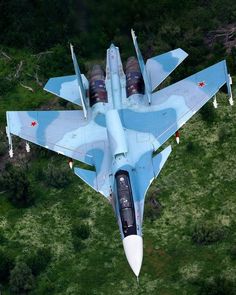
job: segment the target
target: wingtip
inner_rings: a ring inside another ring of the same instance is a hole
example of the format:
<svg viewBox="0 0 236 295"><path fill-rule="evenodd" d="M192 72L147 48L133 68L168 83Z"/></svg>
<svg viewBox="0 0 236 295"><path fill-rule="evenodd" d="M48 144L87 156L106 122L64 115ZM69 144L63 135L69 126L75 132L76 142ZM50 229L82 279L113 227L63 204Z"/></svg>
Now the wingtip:
<svg viewBox="0 0 236 295"><path fill-rule="evenodd" d="M182 51L182 52L185 56L186 57L189 55L186 51L181 48L178 49Z"/></svg>

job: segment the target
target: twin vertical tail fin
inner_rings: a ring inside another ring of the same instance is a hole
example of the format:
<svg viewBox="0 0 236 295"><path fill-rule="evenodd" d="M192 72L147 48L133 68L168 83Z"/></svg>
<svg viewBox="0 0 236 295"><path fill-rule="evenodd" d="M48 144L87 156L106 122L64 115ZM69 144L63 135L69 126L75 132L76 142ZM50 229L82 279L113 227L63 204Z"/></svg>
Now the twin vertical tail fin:
<svg viewBox="0 0 236 295"><path fill-rule="evenodd" d="M147 71L141 52L138 46L137 39L137 38L133 29L131 29L131 34L133 41L136 53L140 68L143 77L145 88L145 92L147 96L149 104L151 104L151 86Z"/></svg>
<svg viewBox="0 0 236 295"><path fill-rule="evenodd" d="M145 86L146 94L147 95L149 104L151 103L151 94L170 74L188 55L185 51L180 48L176 49L160 55L151 58L147 60L146 64L145 64L141 53L137 43L137 38L134 31L131 29L131 33L136 53L141 71L143 78Z"/></svg>
<svg viewBox="0 0 236 295"><path fill-rule="evenodd" d="M50 78L44 87L44 91L45 90L64 99L80 106L82 106L85 119L87 117L86 98L86 89L88 89L88 81L84 75L80 73L80 71L75 54L74 55L73 47L74 46L70 45L72 58L74 66L75 71L75 75L73 75L57 77Z"/></svg>
<svg viewBox="0 0 236 295"><path fill-rule="evenodd" d="M79 92L81 100L81 102L84 114L84 117L87 118L87 110L85 101L86 99L86 91L83 84L82 77L79 66L77 60L77 59L74 52L73 46L74 45L70 44L70 47L72 59L74 67L75 73L76 75L79 88Z"/></svg>

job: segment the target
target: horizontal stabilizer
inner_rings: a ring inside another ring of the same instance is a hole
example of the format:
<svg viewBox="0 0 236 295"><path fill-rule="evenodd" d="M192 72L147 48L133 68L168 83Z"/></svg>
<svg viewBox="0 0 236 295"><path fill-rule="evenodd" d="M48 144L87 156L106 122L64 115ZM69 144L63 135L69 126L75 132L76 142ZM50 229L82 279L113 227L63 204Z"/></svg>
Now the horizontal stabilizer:
<svg viewBox="0 0 236 295"><path fill-rule="evenodd" d="M159 85L168 77L171 73L188 55L187 53L180 48L173 50L163 54L148 59L146 64L147 74L149 78L151 85L152 91L154 91L157 87Z"/></svg>
<svg viewBox="0 0 236 295"><path fill-rule="evenodd" d="M166 148L161 152L154 157L153 157L152 161L153 163L153 167L155 178L158 176L163 167L171 152L172 151L171 146L169 146Z"/></svg>
<svg viewBox="0 0 236 295"><path fill-rule="evenodd" d="M145 66L143 58L137 42L137 38L133 29L131 29L131 34L133 41L136 53L140 68L142 74L145 87L145 93L147 96L149 104L151 103L151 86L149 78L147 72L146 66Z"/></svg>
<svg viewBox="0 0 236 295"><path fill-rule="evenodd" d="M96 191L98 191L97 183L96 172L94 171L84 169L76 167L75 169L74 167L74 173L90 186Z"/></svg>
<svg viewBox="0 0 236 295"><path fill-rule="evenodd" d="M81 96L77 79L77 75L69 75L71 76L66 76L51 78L49 79L44 88L44 90L45 90L60 97L64 99L80 106L82 106L81 97ZM81 77L82 75L83 84L87 86L88 88L88 82L85 76L82 73Z"/></svg>

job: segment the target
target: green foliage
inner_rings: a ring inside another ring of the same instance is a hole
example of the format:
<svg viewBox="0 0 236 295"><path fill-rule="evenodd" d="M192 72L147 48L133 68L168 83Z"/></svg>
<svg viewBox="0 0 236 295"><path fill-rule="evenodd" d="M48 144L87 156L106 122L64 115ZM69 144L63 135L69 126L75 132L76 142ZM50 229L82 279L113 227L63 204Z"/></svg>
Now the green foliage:
<svg viewBox="0 0 236 295"><path fill-rule="evenodd" d="M10 273L10 288L13 294L25 294L32 290L34 286L34 277L32 274L31 270L27 265L27 264L21 261L17 261L15 266Z"/></svg>
<svg viewBox="0 0 236 295"><path fill-rule="evenodd" d="M227 129L226 125L222 125L224 126L220 126L218 133L218 139L220 143L224 143L225 141L229 140L230 136L230 131L231 130Z"/></svg>
<svg viewBox="0 0 236 295"><path fill-rule="evenodd" d="M229 254L230 252L230 257L234 260L236 260L236 245L233 245L230 249Z"/></svg>
<svg viewBox="0 0 236 295"><path fill-rule="evenodd" d="M216 277L212 280L205 281L201 283L201 286L198 294L201 295L233 295L236 293L236 289L235 285L232 281L228 281L230 280L217 276L219 277Z"/></svg>
<svg viewBox="0 0 236 295"><path fill-rule="evenodd" d="M106 202L77 178L73 178L64 158L58 157L46 149L32 147L31 168L22 174L9 171L25 169L6 166L6 176L19 174L20 180L7 178L8 188L5 193L2 174L0 201L0 252L5 255L0 264L7 271L0 274L8 274L14 265L12 256L19 256L27 263L17 262L19 280L15 278L16 293L27 293L35 276L37 280L32 294L110 294L117 289L122 294L176 294L232 294L235 277L235 262L234 235L229 234L219 223L226 224L231 233L235 233L235 168L235 114L234 109L230 110L223 99L217 97L221 107L215 112L211 102L203 109L201 116L195 116L185 127L182 144L175 148L157 180L153 182L152 187L146 198L144 222L144 259L138 287L125 258L119 232L112 210ZM5 134L5 110L27 110L64 108L72 109L72 105L62 100L51 100L52 95L44 93L35 78L36 73L43 84L49 77L74 74L69 49L69 41L74 44L81 68L84 73L84 65L93 64L95 58L104 60L104 52L111 42L120 47L122 61L135 54L129 32L131 26L136 31L140 47L145 58L176 48L181 47L189 53L189 57L160 87L166 86L226 57L232 75L236 72L236 49L228 54L220 41L210 48L204 42L209 31L224 27L226 23L235 22L236 2L232 0L194 1L157 1L102 1L86 0L52 1L22 1L0 1L0 25L2 29L0 37L0 130ZM15 192L21 196L24 186L29 187L26 192L39 190L40 196L33 207L17 209L6 199ZM3 294L11 294L7 275L3 281ZM0 154L4 155L7 150L6 139L0 141ZM201 220L200 226L192 231L193 220ZM24 64L19 75L15 77L16 71L22 60ZM32 93L23 87L22 83L35 89ZM232 283L220 277L221 273L231 279ZM212 125L210 131L202 121ZM189 242L189 231L193 237L193 243ZM5 155L1 160L1 168L4 167ZM200 155L200 146L204 152L205 158ZM11 58L5 57L2 51L6 52ZM20 163L16 156L12 162ZM7 254L8 247L14 255ZM225 144L220 147L217 140ZM208 247L197 247L201 245L212 245ZM25 288L24 281L30 286ZM198 279L201 285L195 284Z"/></svg>
<svg viewBox="0 0 236 295"><path fill-rule="evenodd" d="M60 76L72 73L73 69L69 47L68 45L61 45L59 44L54 47L50 49L50 54L45 54L47 55L42 56L38 63L40 69L40 73L43 77L47 77ZM81 67L81 62L80 65Z"/></svg>
<svg viewBox="0 0 236 295"><path fill-rule="evenodd" d="M201 148L198 143L192 141L188 141L186 144L186 148L185 146L187 153L189 153L193 155L199 155L199 153L201 149Z"/></svg>
<svg viewBox="0 0 236 295"><path fill-rule="evenodd" d="M11 81L8 79L0 77L0 97L8 93L13 90L16 84L16 81Z"/></svg>
<svg viewBox="0 0 236 295"><path fill-rule="evenodd" d="M58 165L56 162L52 161L51 161L43 173L43 178L47 185L52 186L56 188L63 188L70 184L71 180L71 172L68 166L64 164L65 165Z"/></svg>
<svg viewBox="0 0 236 295"><path fill-rule="evenodd" d="M209 31L218 29L227 24L235 21L236 6L233 0L226 1L219 4L219 0L209 1L203 1L203 4L197 5L195 1L178 1L174 6L172 1L151 2L146 0L139 1L135 0L128 2L124 0L109 2L101 0L98 6L95 0L83 1L68 0L66 6L62 0L53 0L49 3L44 0L38 2L22 1L17 3L13 0L1 2L0 7L1 13L0 26L2 30L0 38L0 43L8 46L22 48L26 47L38 52L58 47L68 47L69 40L79 46L79 55L85 58L97 57L103 54L109 43L113 41L122 48L122 54L126 57L133 53L129 33L131 27L137 30L141 46L145 55L162 52L166 50L181 47L188 50L190 57L188 64L192 68L200 63L206 65L210 59L214 60L218 56L224 54L225 50L222 45L210 48L205 44L204 39ZM52 63L47 59L49 67L44 62L45 67L49 69L53 64L58 65L56 71L60 71L66 66L66 61L69 56L69 52L61 58L61 64L51 55ZM235 73L235 51L232 50L230 61L231 68Z"/></svg>
<svg viewBox="0 0 236 295"><path fill-rule="evenodd" d="M8 197L11 202L15 205L21 207L25 207L31 205L34 199L35 195L35 194L32 188L31 182L28 176L30 172L28 168L26 167L18 167L11 165L9 165L5 172L2 176L0 180L0 182L3 188L8 191Z"/></svg>
<svg viewBox="0 0 236 295"><path fill-rule="evenodd" d="M12 269L14 263L11 257L6 250L0 250L0 283L2 284L8 282L9 277L11 269Z"/></svg>
<svg viewBox="0 0 236 295"><path fill-rule="evenodd" d="M80 250L84 249L85 245L83 242L85 240L89 238L90 234L90 229L88 225L89 224L80 223L80 220L78 223L74 223L72 229L72 235L74 248L76 251L80 251Z"/></svg>
<svg viewBox="0 0 236 295"><path fill-rule="evenodd" d="M11 0L9 1L2 1L0 5L1 14L0 25L2 32L0 42L10 46L31 47L39 49L49 47L53 44L58 43L66 39L66 36L70 36L78 31L74 11L77 11L74 1L69 0L65 6L63 0L53 0L49 2L43 1L32 2L28 0L17 2Z"/></svg>
<svg viewBox="0 0 236 295"><path fill-rule="evenodd" d="M160 217L162 211L162 207L160 203L157 199L157 197L160 193L160 191L158 190L153 191L155 190L150 189L150 193L149 191L145 201L144 218L148 218L150 221L154 221L156 219Z"/></svg>
<svg viewBox="0 0 236 295"><path fill-rule="evenodd" d="M3 233L0 232L0 245L4 244L6 241L6 239Z"/></svg>
<svg viewBox="0 0 236 295"><path fill-rule="evenodd" d="M90 234L90 230L88 225L86 224L81 224L77 225L74 225L72 232L74 236L75 235L83 240L87 239L88 238Z"/></svg>
<svg viewBox="0 0 236 295"><path fill-rule="evenodd" d="M0 144L0 157L4 155L5 153L6 155L7 147L6 143L1 141Z"/></svg>
<svg viewBox="0 0 236 295"><path fill-rule="evenodd" d="M203 121L204 121L208 124L211 124L216 121L217 115L215 110L211 102L209 102L203 106L200 110L199 112L201 116Z"/></svg>
<svg viewBox="0 0 236 295"><path fill-rule="evenodd" d="M88 209L86 208L80 208L78 211L78 217L83 218L81 219L85 219L89 217L90 215L90 213Z"/></svg>
<svg viewBox="0 0 236 295"><path fill-rule="evenodd" d="M26 263L30 268L32 272L33 275L36 276L40 274L40 273L44 271L50 262L52 257L51 251L49 249L45 248L41 248L34 251L36 252L30 253L30 256L26 257Z"/></svg>
<svg viewBox="0 0 236 295"><path fill-rule="evenodd" d="M222 240L225 236L226 232L224 228L220 227L216 227L215 225L211 224L199 224L197 225L196 225L192 233L192 241L197 244L200 245L208 245Z"/></svg>
<svg viewBox="0 0 236 295"><path fill-rule="evenodd" d="M33 146L33 152L36 157L44 158L48 159L53 157L55 154L54 152L48 149L35 145L37 146Z"/></svg>
<svg viewBox="0 0 236 295"><path fill-rule="evenodd" d="M0 157L4 155L8 150L6 140L6 135L3 135L0 131Z"/></svg>

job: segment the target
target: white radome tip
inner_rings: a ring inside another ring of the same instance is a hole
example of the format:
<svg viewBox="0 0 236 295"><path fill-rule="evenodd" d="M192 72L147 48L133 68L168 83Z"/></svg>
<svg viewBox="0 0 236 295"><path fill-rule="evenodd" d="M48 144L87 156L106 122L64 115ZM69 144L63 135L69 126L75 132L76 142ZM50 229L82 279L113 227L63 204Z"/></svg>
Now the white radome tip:
<svg viewBox="0 0 236 295"><path fill-rule="evenodd" d="M143 238L137 235L131 235L126 237L123 240L124 252L125 250L126 257L131 268L136 276L137 277L138 277L141 269L143 256Z"/></svg>

